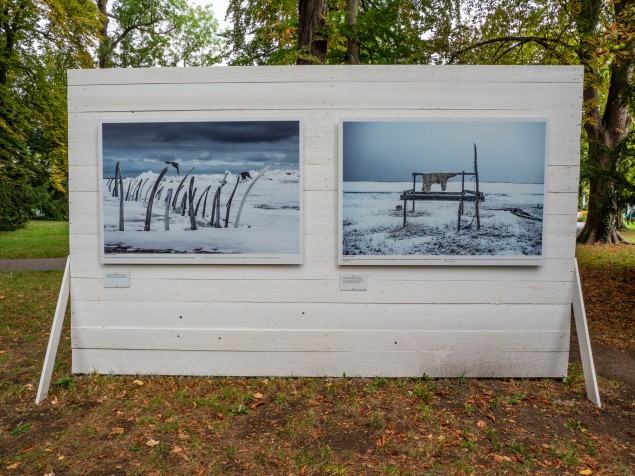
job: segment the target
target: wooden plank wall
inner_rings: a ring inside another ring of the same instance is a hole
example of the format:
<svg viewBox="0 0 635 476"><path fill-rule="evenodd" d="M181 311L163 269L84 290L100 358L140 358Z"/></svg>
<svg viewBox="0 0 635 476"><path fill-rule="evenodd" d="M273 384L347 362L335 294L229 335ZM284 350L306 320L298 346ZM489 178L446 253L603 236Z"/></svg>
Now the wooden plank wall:
<svg viewBox="0 0 635 476"><path fill-rule="evenodd" d="M73 372L234 375L397 376L560 377L566 374L572 297L579 161L582 68L572 67L470 67L408 66L312 67L293 67L91 70L69 71L69 123ZM337 267L338 119L356 117L510 118L543 117L549 119L545 262L541 267L418 266L414 267ZM100 265L99 245L97 121L107 119L203 119L292 117L303 119L304 264L299 266L237 265ZM368 292L339 291L340 274L368 274ZM105 271L130 271L131 287L122 289L103 288Z"/></svg>

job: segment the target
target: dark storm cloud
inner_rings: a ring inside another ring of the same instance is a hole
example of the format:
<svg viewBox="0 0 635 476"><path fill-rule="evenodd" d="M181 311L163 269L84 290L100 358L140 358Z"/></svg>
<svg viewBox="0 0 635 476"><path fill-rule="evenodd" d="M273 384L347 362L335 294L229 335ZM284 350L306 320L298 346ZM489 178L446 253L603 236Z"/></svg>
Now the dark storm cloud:
<svg viewBox="0 0 635 476"><path fill-rule="evenodd" d="M228 121L103 123L102 130L103 164L105 176L109 176L114 168L116 162L121 162L125 175L134 175L148 170L157 171L165 167L165 161L178 161L185 168L196 167L196 173L221 173L225 170L257 168L271 162L275 167L297 169L299 165L299 121L284 121Z"/></svg>
<svg viewBox="0 0 635 476"><path fill-rule="evenodd" d="M181 122L107 123L103 124L104 138L104 147L122 149L137 148L141 144L172 143L188 144L217 143L245 144L250 143L274 143L293 139L298 137L298 121L224 121L222 122Z"/></svg>
<svg viewBox="0 0 635 476"><path fill-rule="evenodd" d="M268 142L268 143L284 141L297 136L297 122L281 121L277 122L249 121L239 122L194 123L185 130L176 123L171 123L157 130L157 139L165 142L186 141L206 141L237 144Z"/></svg>

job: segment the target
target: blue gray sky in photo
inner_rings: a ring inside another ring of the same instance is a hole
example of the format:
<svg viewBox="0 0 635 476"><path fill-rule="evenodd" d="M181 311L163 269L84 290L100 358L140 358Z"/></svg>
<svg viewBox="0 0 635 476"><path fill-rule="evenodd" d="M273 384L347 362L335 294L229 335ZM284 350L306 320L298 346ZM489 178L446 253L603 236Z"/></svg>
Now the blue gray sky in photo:
<svg viewBox="0 0 635 476"><path fill-rule="evenodd" d="M210 174L223 173L227 170L235 174L243 171L258 170L271 162L275 168L299 169L299 121L285 121L227 121L102 123L102 156L104 177L114 177L116 163L120 161L123 177L133 177L148 171L159 173L166 165L170 174L176 174L176 169L165 162L178 162L181 176L195 166L194 174Z"/></svg>
<svg viewBox="0 0 635 476"><path fill-rule="evenodd" d="M483 182L544 183L546 125L545 121L493 121L487 120L451 121L343 121L343 181L363 181L388 182L412 180L412 172L428 173L437 172L473 172L474 143L477 147L479 178Z"/></svg>

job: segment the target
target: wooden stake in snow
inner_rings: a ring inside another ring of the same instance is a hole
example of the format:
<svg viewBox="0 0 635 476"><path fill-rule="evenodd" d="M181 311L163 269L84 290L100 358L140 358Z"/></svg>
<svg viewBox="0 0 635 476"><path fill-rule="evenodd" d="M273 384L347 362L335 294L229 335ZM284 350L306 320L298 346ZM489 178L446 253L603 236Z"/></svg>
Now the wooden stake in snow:
<svg viewBox="0 0 635 476"><path fill-rule="evenodd" d="M150 231L150 226L152 213L152 209L154 200L159 184L169 169L166 166L162 171L157 179L153 185L149 200L147 207L145 223L144 227L144 231Z"/></svg>
<svg viewBox="0 0 635 476"><path fill-rule="evenodd" d="M175 208L180 191L182 188L185 180L189 175L195 168L194 166L183 178L180 183L175 193L172 205L173 208Z"/></svg>
<svg viewBox="0 0 635 476"><path fill-rule="evenodd" d="M197 203L195 210L195 217L198 213L199 207L200 205L202 200L206 200L203 203L203 209L201 217L203 220L204 218L206 206L207 196L211 188L210 184L203 192Z"/></svg>
<svg viewBox="0 0 635 476"><path fill-rule="evenodd" d="M190 181L189 188L189 195L188 193L189 201L189 210L188 210L191 226L191 230L197 230L197 226L195 217L194 208L193 204L196 191L194 188L194 176L192 176Z"/></svg>
<svg viewBox="0 0 635 476"><path fill-rule="evenodd" d="M124 231L124 206L123 183L121 169L118 161L116 165L115 177L115 181L119 183L119 190L118 192L120 200L119 213L119 231ZM117 184L114 185L117 187Z"/></svg>
<svg viewBox="0 0 635 476"><path fill-rule="evenodd" d="M267 164L260 172L252 181L249 185L242 198L239 206L234 226L236 228L239 226L242 210L247 196L254 185L258 180L260 178L268 171L272 168L272 164Z"/></svg>
<svg viewBox="0 0 635 476"><path fill-rule="evenodd" d="M232 201L238 185L240 182L240 174L237 178L237 180L233 190L226 204L226 214L224 227L226 228L228 227L229 217L230 210Z"/></svg>
<svg viewBox="0 0 635 476"><path fill-rule="evenodd" d="M225 172L225 174L222 180L220 185L217 189L214 196L211 217L210 221L210 225L216 228L220 228L220 195L222 187L226 184L226 178L229 172Z"/></svg>
<svg viewBox="0 0 635 476"><path fill-rule="evenodd" d="M187 203L187 199L188 195L187 191L186 191L183 196L181 203L180 210L181 216L185 216L186 209Z"/></svg>
<svg viewBox="0 0 635 476"><path fill-rule="evenodd" d="M164 218L165 230L169 232L169 219L170 201L172 194L173 190L171 187L167 192L166 201L166 205L165 209Z"/></svg>

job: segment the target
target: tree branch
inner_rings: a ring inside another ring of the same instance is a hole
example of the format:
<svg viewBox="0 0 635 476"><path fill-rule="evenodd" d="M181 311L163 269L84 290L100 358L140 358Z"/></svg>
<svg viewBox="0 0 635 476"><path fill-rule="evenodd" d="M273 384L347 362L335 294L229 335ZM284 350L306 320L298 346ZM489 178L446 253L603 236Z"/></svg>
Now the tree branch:
<svg viewBox="0 0 635 476"><path fill-rule="evenodd" d="M455 59L470 51L492 44L501 43L501 44L497 50L497 53L506 43L513 42L518 42L518 44L505 51L505 54L515 47L532 42L536 43L546 49L553 45L561 45L567 47L571 46L567 43L562 41L558 38L551 38L532 36L507 36L505 37L501 37L493 38L475 43L459 50L451 54L449 59L451 63L455 61Z"/></svg>
<svg viewBox="0 0 635 476"><path fill-rule="evenodd" d="M127 27L121 32L116 39L111 42L107 51L107 55L110 56L111 54L118 45L128 34L136 29L141 29L144 27L148 27L153 25L159 22L159 18L145 23L136 23L131 25Z"/></svg>

